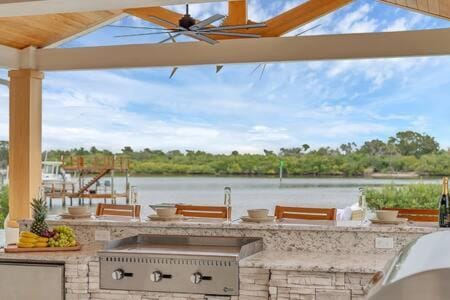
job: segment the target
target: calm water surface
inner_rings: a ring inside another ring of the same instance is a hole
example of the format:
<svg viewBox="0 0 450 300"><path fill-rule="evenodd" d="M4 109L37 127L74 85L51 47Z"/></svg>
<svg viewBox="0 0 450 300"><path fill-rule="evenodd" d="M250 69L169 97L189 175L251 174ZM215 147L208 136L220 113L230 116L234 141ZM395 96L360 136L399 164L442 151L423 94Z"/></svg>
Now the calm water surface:
<svg viewBox="0 0 450 300"><path fill-rule="evenodd" d="M137 187L139 204L143 207L143 217L153 212L148 205L164 202L216 205L223 205L224 195L224 187L228 186L232 188L233 219L245 214L248 208L270 208L273 213L274 206L278 204L344 208L358 202L359 188L369 186L380 186L391 183L404 184L419 182L439 183L440 179L413 180L409 179L395 179L337 178L293 178L283 179L281 186L278 178L217 177L135 177L130 179L131 185ZM65 209L61 207L60 201L55 200L55 204L50 213L59 213ZM116 190L122 190L124 185L124 178L116 178ZM95 205L90 209L95 210Z"/></svg>

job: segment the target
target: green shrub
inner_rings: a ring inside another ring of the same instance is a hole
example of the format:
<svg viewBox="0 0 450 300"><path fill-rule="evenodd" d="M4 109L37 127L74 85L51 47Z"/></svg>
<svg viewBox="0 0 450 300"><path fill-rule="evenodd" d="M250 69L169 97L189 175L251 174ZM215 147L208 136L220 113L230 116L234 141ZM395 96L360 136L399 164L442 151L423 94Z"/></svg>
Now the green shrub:
<svg viewBox="0 0 450 300"><path fill-rule="evenodd" d="M0 228L3 228L4 222L5 219L9 211L8 191L8 187L6 186L5 186L1 188L0 193Z"/></svg>
<svg viewBox="0 0 450 300"><path fill-rule="evenodd" d="M417 184L414 184L398 186L392 184L377 188L370 187L365 189L367 206L372 209L391 208L412 208L435 209L438 207L438 201L441 190L441 186L437 184L428 184L421 183Z"/></svg>

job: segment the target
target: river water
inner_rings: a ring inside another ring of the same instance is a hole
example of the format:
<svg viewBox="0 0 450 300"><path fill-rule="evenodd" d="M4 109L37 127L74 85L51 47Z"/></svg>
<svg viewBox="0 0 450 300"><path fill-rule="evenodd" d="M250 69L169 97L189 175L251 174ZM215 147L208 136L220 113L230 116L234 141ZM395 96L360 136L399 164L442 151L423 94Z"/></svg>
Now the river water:
<svg viewBox="0 0 450 300"><path fill-rule="evenodd" d="M331 207L342 208L350 206L358 201L359 193L359 188L370 186L380 186L394 182L396 184L405 184L418 182L439 183L440 179L417 180L413 179L394 179L340 178L284 178L281 184L278 178L225 177L131 177L130 184L137 187L138 197L138 203L142 205L143 216L149 215L152 211L149 205L165 202L211 205L223 205L224 195L224 187L229 186L232 190L232 213L234 219L246 214L246 210L250 208L270 208L272 213L275 205L280 204L298 206L323 207ZM59 213L65 209L61 207L60 201L54 200L54 207L50 210L52 214ZM118 192L123 190L124 178L115 178L115 187ZM91 209L95 211L95 204Z"/></svg>

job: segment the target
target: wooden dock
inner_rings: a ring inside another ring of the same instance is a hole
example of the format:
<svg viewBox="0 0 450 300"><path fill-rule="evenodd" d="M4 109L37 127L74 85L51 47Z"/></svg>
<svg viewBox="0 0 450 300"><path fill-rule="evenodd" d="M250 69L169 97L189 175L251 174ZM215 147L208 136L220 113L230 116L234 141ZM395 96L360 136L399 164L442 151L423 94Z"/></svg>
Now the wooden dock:
<svg viewBox="0 0 450 300"><path fill-rule="evenodd" d="M117 199L124 199L127 204L130 202L131 197L135 194L129 184L129 169L130 163L128 158L112 156L95 157L89 160L81 156L72 156L67 160L61 157L62 167L66 173L70 173L79 182L67 182L59 184L51 184L45 186L45 194L49 201L51 207L54 200L61 200L64 207L68 198L70 205L73 205L73 200L78 198L78 205L84 205L86 198L91 206L93 199L103 199L105 204L109 199L111 203L116 203ZM125 186L122 192L115 191L115 177L117 173L125 175ZM103 178L106 179L103 188L99 190ZM108 176L110 180L106 180Z"/></svg>

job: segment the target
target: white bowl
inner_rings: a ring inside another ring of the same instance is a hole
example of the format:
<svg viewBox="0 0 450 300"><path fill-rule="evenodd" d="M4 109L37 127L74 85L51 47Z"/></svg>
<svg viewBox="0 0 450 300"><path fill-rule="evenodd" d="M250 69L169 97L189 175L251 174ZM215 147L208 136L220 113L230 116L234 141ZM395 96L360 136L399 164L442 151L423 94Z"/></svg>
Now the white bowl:
<svg viewBox="0 0 450 300"><path fill-rule="evenodd" d="M171 208L158 208L155 210L157 215L160 217L165 218L172 217L176 215L177 208L173 207L169 207Z"/></svg>
<svg viewBox="0 0 450 300"><path fill-rule="evenodd" d="M393 210L377 210L376 213L377 219L383 221L395 221L398 217L398 213L400 212Z"/></svg>
<svg viewBox="0 0 450 300"><path fill-rule="evenodd" d="M269 213L269 210L267 209L250 209L248 210L247 211L248 215L250 218L257 219L267 218Z"/></svg>
<svg viewBox="0 0 450 300"><path fill-rule="evenodd" d="M68 210L69 214L74 215L84 215L88 213L88 209L86 207L78 206L76 207L68 207Z"/></svg>

